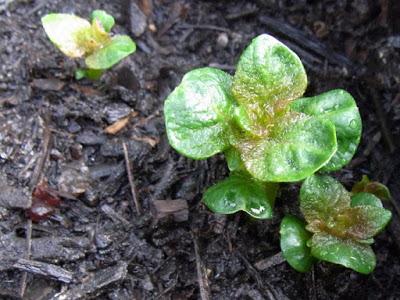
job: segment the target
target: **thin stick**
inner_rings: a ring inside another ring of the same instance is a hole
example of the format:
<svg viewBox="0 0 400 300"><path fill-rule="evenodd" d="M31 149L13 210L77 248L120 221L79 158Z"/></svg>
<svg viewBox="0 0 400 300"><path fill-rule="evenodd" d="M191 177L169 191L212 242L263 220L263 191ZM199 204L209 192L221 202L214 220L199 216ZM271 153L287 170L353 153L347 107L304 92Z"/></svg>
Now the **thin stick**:
<svg viewBox="0 0 400 300"><path fill-rule="evenodd" d="M133 201L133 205L139 215L141 212L141 208L140 204L138 200L137 193L132 174L131 169L129 158L129 155L127 146L125 142L122 142L123 149L126 166L127 176L128 174L128 179L130 186Z"/></svg>
<svg viewBox="0 0 400 300"><path fill-rule="evenodd" d="M51 131L48 125L48 118L45 118L43 136L43 144L42 148L41 155L34 169L30 182L30 187L32 191L41 180L43 175L43 170L45 166L45 163L48 157L50 152L50 148L52 137ZM32 220L28 219L27 224L27 229L26 233L27 245L26 259L30 260L31 254L31 250L32 228ZM26 288L27 272L22 273L20 295L22 299L23 298Z"/></svg>
<svg viewBox="0 0 400 300"><path fill-rule="evenodd" d="M194 247L195 252L196 264L197 274L200 292L201 299L204 300L209 300L211 299L208 282L206 276L203 276L203 271L202 264L199 253L199 249L198 245L197 240L194 234L192 232L192 236Z"/></svg>
<svg viewBox="0 0 400 300"><path fill-rule="evenodd" d="M28 219L27 224L27 232L26 230L27 237L26 235L27 243L27 248L26 259L28 259L29 260L31 256L31 251L32 227L32 220L30 219ZM20 297L23 298L25 293L26 287L27 276L27 272L25 270L22 275L20 287Z"/></svg>
<svg viewBox="0 0 400 300"><path fill-rule="evenodd" d="M193 29L191 28L197 29L210 30L227 32L229 33L232 31L226 28L212 25L202 25L188 24L184 24L177 27L180 29Z"/></svg>

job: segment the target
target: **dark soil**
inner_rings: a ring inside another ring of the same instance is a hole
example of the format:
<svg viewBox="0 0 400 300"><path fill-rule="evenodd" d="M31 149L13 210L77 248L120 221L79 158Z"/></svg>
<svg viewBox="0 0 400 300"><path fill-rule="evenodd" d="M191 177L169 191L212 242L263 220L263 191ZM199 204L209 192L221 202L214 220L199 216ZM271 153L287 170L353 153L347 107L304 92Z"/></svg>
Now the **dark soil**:
<svg viewBox="0 0 400 300"><path fill-rule="evenodd" d="M0 2L0 194L0 298L17 298L25 290L25 299L243 299L400 299L400 226L394 203L400 205L400 157L398 147L400 132L400 6L397 0L353 0L318 1L306 0L210 1L167 0L139 1L144 15L129 1L84 1L9 0ZM163 117L163 101L179 82L185 72L195 67L216 66L232 73L241 51L255 35L266 32L275 35L299 54L307 68L309 83L307 95L313 95L335 88L344 88L353 94L359 105L364 124L362 142L352 162L335 175L349 188L365 174L388 185L394 198L387 206L395 213L391 225L377 237L373 247L377 255L377 268L371 275L365 276L332 264L318 263L310 274L301 274L293 270L279 255L279 221L286 212L297 214L297 185L284 185L277 202L274 219L265 221L253 220L242 213L226 217L213 215L200 203L203 190L228 174L222 154L204 161L194 161L178 155L167 143ZM72 76L77 63L67 59L48 42L39 19L48 12L67 12L86 17L93 9L103 8L116 17L115 32L132 34L139 49L102 78L101 82L75 81ZM43 180L63 201L49 219L31 224L23 210L30 205L32 189ZM140 213L135 212L122 144L126 144L138 201L141 206ZM106 134L103 129L126 115L130 116L126 126L116 134ZM156 200L180 200L176 202L156 202Z"/></svg>

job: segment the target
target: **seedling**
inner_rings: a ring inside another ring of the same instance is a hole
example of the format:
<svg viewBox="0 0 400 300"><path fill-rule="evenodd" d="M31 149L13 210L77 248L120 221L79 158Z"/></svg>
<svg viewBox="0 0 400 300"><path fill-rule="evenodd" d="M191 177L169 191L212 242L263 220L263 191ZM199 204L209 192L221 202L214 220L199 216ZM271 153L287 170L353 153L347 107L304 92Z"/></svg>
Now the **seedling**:
<svg viewBox="0 0 400 300"><path fill-rule="evenodd" d="M224 153L232 176L213 187L205 193L204 200L207 206L212 210L219 213L232 213L242 209L254 217L265 218L271 217L277 182L290 182L302 180L319 170L324 171L338 170L348 163L354 154L360 139L361 131L361 121L357 106L352 96L344 90L333 90L311 98L301 98L307 86L307 78L303 65L296 54L272 36L264 34L255 38L244 51L239 60L234 77L216 68L201 68L190 71L183 78L181 83L166 99L164 109L167 133L171 146L185 156L195 159L205 159L218 153ZM255 192L250 193L250 185Z"/></svg>
<svg viewBox="0 0 400 300"><path fill-rule="evenodd" d="M287 216L282 220L280 232L281 236L281 248L284 257L293 268L301 272L305 272L309 270L316 259L342 265L364 274L369 274L374 270L376 263L376 258L371 246L374 236L384 229L391 218L391 212L383 207L379 198L370 193L363 192L352 195L336 180L328 176L313 175L303 182L300 192L300 209L305 218L306 223L293 216Z"/></svg>
<svg viewBox="0 0 400 300"><path fill-rule="evenodd" d="M85 77L92 79L99 79L105 70L110 68L124 58L136 50L136 45L128 35L117 35L111 36L110 31L115 22L112 16L101 10L94 10L91 15L91 22L72 14L48 14L42 18L42 24L48 37L57 48L67 56L73 58L85 58L85 63L88 69L80 69L76 71L75 76L78 79Z"/></svg>
<svg viewBox="0 0 400 300"><path fill-rule="evenodd" d="M371 181L366 175L363 175L361 180L354 185L351 192L354 194L365 192L373 194L382 200L390 200L391 196L389 189L383 184L379 182L375 181Z"/></svg>

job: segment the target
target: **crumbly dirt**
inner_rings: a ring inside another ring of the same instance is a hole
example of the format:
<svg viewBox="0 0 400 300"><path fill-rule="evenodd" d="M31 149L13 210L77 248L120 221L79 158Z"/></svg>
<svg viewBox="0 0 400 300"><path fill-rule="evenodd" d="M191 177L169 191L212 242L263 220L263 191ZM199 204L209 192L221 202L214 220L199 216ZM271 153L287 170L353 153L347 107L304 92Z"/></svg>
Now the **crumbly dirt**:
<svg viewBox="0 0 400 300"><path fill-rule="evenodd" d="M398 144L400 132L400 6L397 0L311 1L269 0L243 1L140 0L138 6L129 1L83 1L9 0L0 3L0 201L0 297L7 299L20 298L22 285L26 284L24 299L201 299L306 299L400 299L400 230L398 210L400 189L399 180L400 159ZM385 204L394 214L391 226L377 237L373 247L377 256L377 268L371 275L365 276L332 264L318 263L309 274L299 274L279 257L279 222L285 213L298 214L298 184L284 185L277 201L273 220L256 221L241 213L225 217L212 214L201 203L201 196L205 189L229 174L222 154L203 161L194 161L178 155L167 143L163 117L163 102L185 73L194 67L213 66L232 73L240 54L251 38L262 33L270 33L286 43L300 55L307 69L309 84L306 95L313 95L335 88L345 88L357 99L363 121L363 134L360 146L352 162L335 175L349 188L365 174L388 185L394 200ZM48 12L65 12L87 17L93 9L106 9L116 18L115 32L130 34L138 44L137 52L112 69L98 82L74 81L73 72L80 62L69 60L53 47L46 37L39 19ZM49 219L32 224L31 231L24 208L30 205L32 189L43 180L52 189L58 192L62 202ZM126 169L126 160L130 161L134 187L141 209L139 214L135 208ZM118 133L108 134L103 130L117 121L126 123ZM160 203L154 200L175 200L181 201Z"/></svg>

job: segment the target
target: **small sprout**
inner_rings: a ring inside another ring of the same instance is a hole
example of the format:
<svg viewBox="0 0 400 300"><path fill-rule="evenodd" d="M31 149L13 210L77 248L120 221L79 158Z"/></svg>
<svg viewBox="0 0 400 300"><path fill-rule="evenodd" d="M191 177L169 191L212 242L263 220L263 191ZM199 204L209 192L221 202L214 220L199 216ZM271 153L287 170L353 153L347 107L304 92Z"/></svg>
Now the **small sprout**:
<svg viewBox="0 0 400 300"><path fill-rule="evenodd" d="M379 198L369 193L359 193L353 196L341 184L331 177L314 175L305 180L300 190L300 208L307 222L306 226L294 217L286 217L282 223L281 228L282 248L283 255L296 270L303 271L309 270L310 266L309 262L312 257L347 267L364 274L369 274L374 270L376 263L375 255L370 245L375 235L382 231L391 219L391 212L383 207ZM305 235L304 229L311 233L312 237ZM296 266L299 264L307 266L302 269ZM286 232L292 232L294 236L289 236ZM298 247L305 244L310 248ZM292 246L286 246L292 241ZM297 243L293 242L298 239Z"/></svg>
<svg viewBox="0 0 400 300"><path fill-rule="evenodd" d="M80 79L84 77L95 80L99 78L105 70L111 67L136 50L136 45L128 35L117 35L111 36L109 32L115 23L114 18L103 10L94 10L91 16L91 22L77 16L70 14L48 14L42 18L42 24L49 38L57 48L67 56L73 58L85 58L85 62L88 70L77 70L75 74L75 78Z"/></svg>
<svg viewBox="0 0 400 300"><path fill-rule="evenodd" d="M339 169L349 162L353 155L359 142L361 133L361 119L355 102L350 94L342 90L335 90L310 98L301 98L307 86L307 77L303 65L295 53L272 36L264 34L255 38L240 57L234 77L216 68L201 68L190 71L183 78L181 83L166 99L164 109L167 134L171 146L183 155L195 159L205 159L218 153L224 153L230 170L245 173L248 179L263 182L290 182L302 180L319 170L330 171ZM222 212L220 204L215 204L207 197L206 205L212 210L217 207L219 213L232 213L231 209ZM245 198L237 199L236 207L247 207L252 200ZM218 201L214 196L212 201ZM229 195L228 191L222 195Z"/></svg>
<svg viewBox="0 0 400 300"><path fill-rule="evenodd" d="M376 181L372 181L365 175L363 175L361 181L357 182L353 187L351 192L355 195L358 193L364 193L362 192L370 193L382 200L390 200L391 196L389 189L383 184Z"/></svg>

